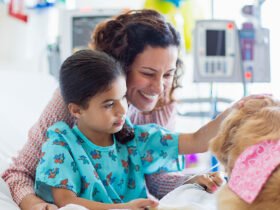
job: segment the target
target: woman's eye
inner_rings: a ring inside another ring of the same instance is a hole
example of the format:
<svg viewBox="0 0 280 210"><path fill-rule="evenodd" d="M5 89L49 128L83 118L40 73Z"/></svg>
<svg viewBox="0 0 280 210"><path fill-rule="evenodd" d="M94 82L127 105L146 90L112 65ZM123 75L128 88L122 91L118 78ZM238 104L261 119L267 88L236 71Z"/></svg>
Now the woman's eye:
<svg viewBox="0 0 280 210"><path fill-rule="evenodd" d="M164 75L165 78L169 78L173 76L173 74L168 74Z"/></svg>
<svg viewBox="0 0 280 210"><path fill-rule="evenodd" d="M154 74L150 73L142 72L143 75L152 77Z"/></svg>
<svg viewBox="0 0 280 210"><path fill-rule="evenodd" d="M107 108L112 108L114 104L112 103L108 104L105 104L104 107Z"/></svg>

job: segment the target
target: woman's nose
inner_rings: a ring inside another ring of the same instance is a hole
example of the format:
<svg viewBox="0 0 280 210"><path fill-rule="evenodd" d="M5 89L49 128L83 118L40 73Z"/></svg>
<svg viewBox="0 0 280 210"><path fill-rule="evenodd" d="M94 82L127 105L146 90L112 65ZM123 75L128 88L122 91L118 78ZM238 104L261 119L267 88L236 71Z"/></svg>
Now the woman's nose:
<svg viewBox="0 0 280 210"><path fill-rule="evenodd" d="M157 79L152 81L152 83L153 91L158 94L161 94L164 90L164 83L163 78L157 78Z"/></svg>

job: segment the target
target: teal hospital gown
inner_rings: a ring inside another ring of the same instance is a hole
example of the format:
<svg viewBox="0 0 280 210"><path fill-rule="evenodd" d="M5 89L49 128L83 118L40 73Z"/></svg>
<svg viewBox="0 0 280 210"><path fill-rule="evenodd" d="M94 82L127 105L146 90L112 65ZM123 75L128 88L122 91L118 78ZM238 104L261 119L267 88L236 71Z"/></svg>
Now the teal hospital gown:
<svg viewBox="0 0 280 210"><path fill-rule="evenodd" d="M36 171L35 188L36 194L47 202L53 202L51 187L64 188L72 191L79 197L99 202L108 203L118 203L127 202L134 199L147 197L144 174L148 174L177 171L178 167L174 163L178 157L178 134L169 131L155 124L141 125L134 125L135 133L135 138L131 141L125 144L120 143L114 139L114 143L110 146L103 147L94 144L75 126L71 129L65 122L58 122L49 128L47 133L48 139L44 144L42 148L42 154Z"/></svg>

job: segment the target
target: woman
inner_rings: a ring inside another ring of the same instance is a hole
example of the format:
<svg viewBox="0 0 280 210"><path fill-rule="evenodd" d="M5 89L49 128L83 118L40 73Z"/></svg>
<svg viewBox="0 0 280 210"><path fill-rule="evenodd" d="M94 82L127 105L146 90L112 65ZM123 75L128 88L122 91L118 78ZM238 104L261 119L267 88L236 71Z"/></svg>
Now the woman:
<svg viewBox="0 0 280 210"><path fill-rule="evenodd" d="M178 81L180 74L180 61L178 57L180 42L179 34L175 30L159 13L151 10L140 10L138 11L131 11L125 14L118 16L114 19L99 25L94 32L92 38L90 45L93 49L104 51L119 60L123 66L127 75L127 98L130 104L128 114L132 122L136 124L142 124L154 122L173 130L175 113L175 106L172 96L174 89L178 87ZM21 209L28 210L56 209L56 206L46 203L34 195L34 180L35 170L40 156L39 152L43 143L46 139L45 134L48 127L58 121L66 121L71 127L74 123L74 119L71 117L64 103L58 89L42 114L39 120L31 129L29 133L28 142L10 167L2 176L10 188L12 196ZM167 175L151 175L146 177L147 186L151 193L159 197L185 182L188 178L182 175L173 174ZM218 127L223 118L223 114L215 120L198 130L194 135L199 138L205 139L206 142L215 135ZM204 185L210 193L222 180L218 177L201 176L192 180Z"/></svg>

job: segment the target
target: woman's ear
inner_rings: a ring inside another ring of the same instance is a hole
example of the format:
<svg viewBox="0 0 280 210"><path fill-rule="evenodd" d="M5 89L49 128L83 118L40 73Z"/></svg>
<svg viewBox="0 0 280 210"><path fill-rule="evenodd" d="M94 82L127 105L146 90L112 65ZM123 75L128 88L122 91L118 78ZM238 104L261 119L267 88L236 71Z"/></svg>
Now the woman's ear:
<svg viewBox="0 0 280 210"><path fill-rule="evenodd" d="M81 106L78 105L74 103L69 103L68 105L68 109L71 115L78 119L80 118L81 114Z"/></svg>

